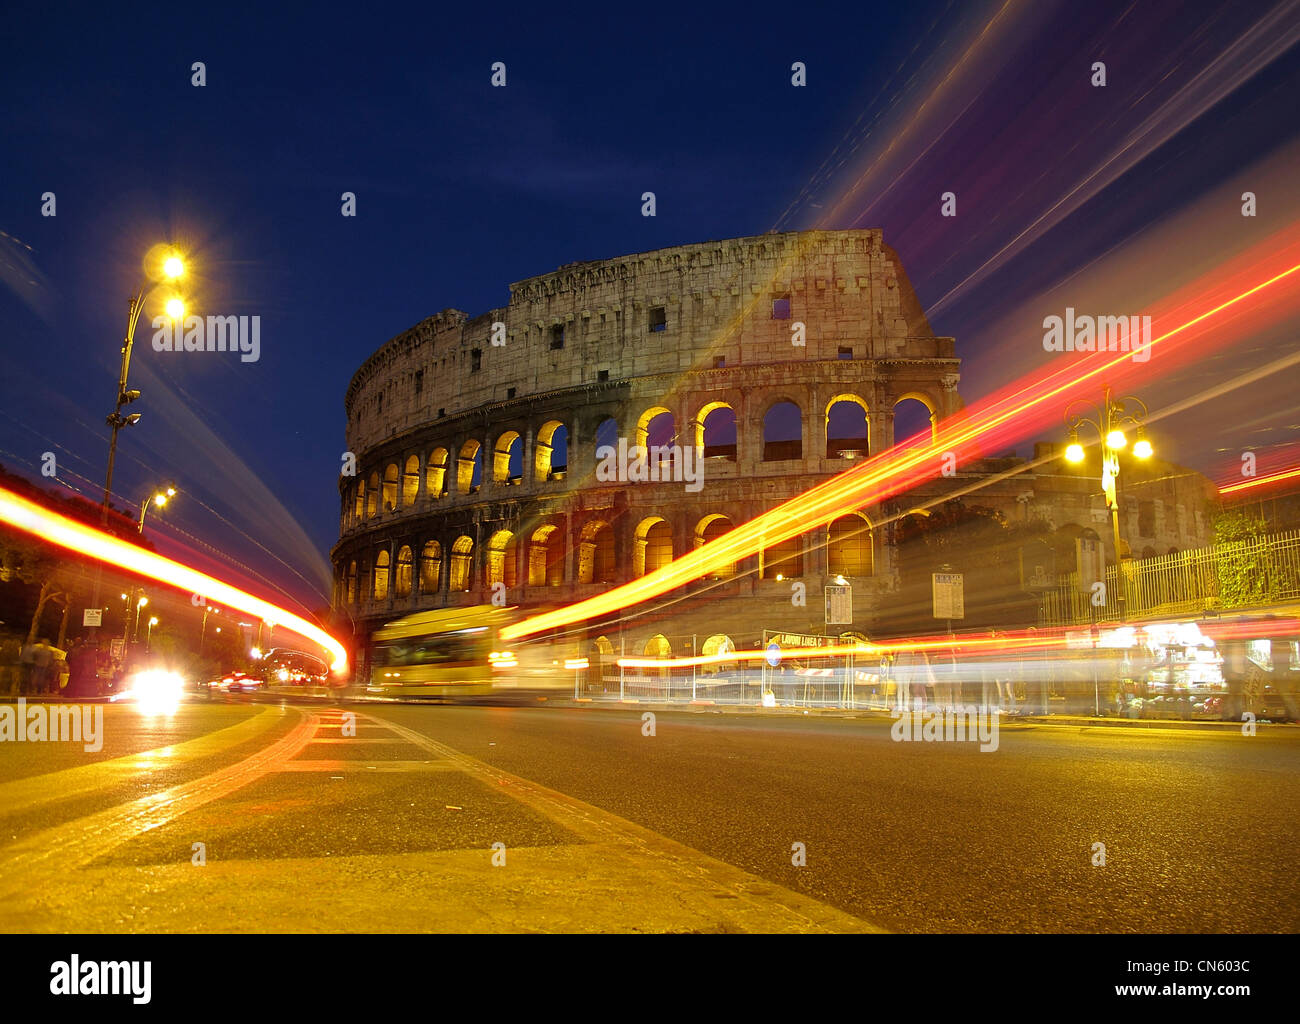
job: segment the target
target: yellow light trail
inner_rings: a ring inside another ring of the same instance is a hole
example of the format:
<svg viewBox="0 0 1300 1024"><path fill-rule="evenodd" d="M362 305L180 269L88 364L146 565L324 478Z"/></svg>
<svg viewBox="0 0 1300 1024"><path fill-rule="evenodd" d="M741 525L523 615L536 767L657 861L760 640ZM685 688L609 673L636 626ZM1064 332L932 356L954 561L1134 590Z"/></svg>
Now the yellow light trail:
<svg viewBox="0 0 1300 1024"><path fill-rule="evenodd" d="M0 488L0 520L57 546L151 579L194 593L256 616L266 622L286 628L318 644L335 657L330 668L340 675L347 669L347 652L343 644L319 627L297 615L199 571L48 510L4 488Z"/></svg>
<svg viewBox="0 0 1300 1024"><path fill-rule="evenodd" d="M1290 479L1300 477L1300 468L1295 468L1224 487L1219 489L1221 495L1233 493Z"/></svg>
<svg viewBox="0 0 1300 1024"><path fill-rule="evenodd" d="M502 638L510 641L598 616L649 600L684 585L721 566L728 565L830 521L843 512L861 508L908 489L938 474L941 456L952 452L959 462L978 454L980 439L1010 425L1031 426L1030 413L1058 409L1061 398L1113 370L1132 357L1129 351L1121 351L1081 364L1070 356L1056 359L1046 374L1030 375L979 411L967 407L938 426L931 442L906 442L830 479L646 575L607 592L563 608L537 615L501 629ZM1295 263L1153 338L1147 347L1152 350L1300 272L1300 263Z"/></svg>

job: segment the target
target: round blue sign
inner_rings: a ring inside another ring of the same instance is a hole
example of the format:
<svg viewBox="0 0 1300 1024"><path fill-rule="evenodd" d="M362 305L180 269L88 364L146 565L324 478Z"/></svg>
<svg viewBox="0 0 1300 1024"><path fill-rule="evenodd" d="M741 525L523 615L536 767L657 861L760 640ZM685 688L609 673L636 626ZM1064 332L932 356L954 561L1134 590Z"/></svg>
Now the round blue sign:
<svg viewBox="0 0 1300 1024"><path fill-rule="evenodd" d="M776 642L771 642L766 649L766 660L771 667L777 667L781 660L781 649Z"/></svg>

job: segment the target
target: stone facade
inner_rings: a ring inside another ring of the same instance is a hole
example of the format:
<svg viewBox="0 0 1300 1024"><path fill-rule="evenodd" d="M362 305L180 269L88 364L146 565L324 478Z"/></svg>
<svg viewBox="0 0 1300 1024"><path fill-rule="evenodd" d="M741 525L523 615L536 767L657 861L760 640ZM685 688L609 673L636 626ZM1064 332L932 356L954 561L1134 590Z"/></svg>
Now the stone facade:
<svg viewBox="0 0 1300 1024"><path fill-rule="evenodd" d="M355 476L340 477L341 538L333 551L337 604L356 624L359 644L378 625L417 610L490 601L494 584L505 586L507 603L532 608L564 605L627 581L845 469L847 462L893 445L895 406L915 399L939 419L961 409L954 339L934 336L903 269L877 229L773 234L677 247L610 260L575 264L511 285L509 304L476 317L448 308L384 344L355 374L346 392L347 444L357 461ZM867 508L776 550L746 559L708 586L706 615L697 600L643 615L622 630L613 647L640 654L661 633L677 654L717 633L747 645L765 628L824 633L821 587L838 574L853 577L854 629L870 633L898 586L889 530L875 528L922 495ZM614 483L595 477L599 443L703 445L702 486L693 492L680 482ZM1078 512L1059 509L1054 496L1078 488L1051 483L1040 467L1032 480L1013 481L977 503L1005 505L1009 515L1092 516L1092 498L1080 494ZM865 421L865 436L828 437L833 406ZM1172 523L1176 508L1162 506L1159 540L1190 537L1196 523ZM807 585L807 607L791 604L791 579ZM935 481L941 491L969 480ZM590 636L612 634L596 622Z"/></svg>

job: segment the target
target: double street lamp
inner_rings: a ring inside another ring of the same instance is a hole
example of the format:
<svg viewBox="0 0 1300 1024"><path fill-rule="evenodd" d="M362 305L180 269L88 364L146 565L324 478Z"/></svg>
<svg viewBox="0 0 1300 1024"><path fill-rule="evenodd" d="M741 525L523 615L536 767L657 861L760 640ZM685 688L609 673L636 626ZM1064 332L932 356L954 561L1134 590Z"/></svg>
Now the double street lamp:
<svg viewBox="0 0 1300 1024"><path fill-rule="evenodd" d="M169 499L177 493L174 486L168 485L142 500L138 520L138 531L142 536L147 512L151 504L161 509L168 503Z"/></svg>
<svg viewBox="0 0 1300 1024"><path fill-rule="evenodd" d="M1111 388L1105 387L1101 406L1082 400L1073 401L1066 409L1065 418L1070 430L1070 442L1066 451L1066 460L1080 464L1085 458L1084 448L1079 439L1079 429L1085 425L1096 429L1102 448L1102 465L1101 482L1111 516L1116 569L1116 603L1120 622L1125 621L1126 601L1121 559L1121 543L1119 522L1118 479L1120 471L1119 453L1129 445L1125 427L1136 431L1136 440L1131 450L1134 457L1144 461L1153 455L1153 447L1146 437L1143 422L1148 414L1147 405L1135 396L1113 397ZM1096 414L1096 418L1071 412L1079 405Z"/></svg>

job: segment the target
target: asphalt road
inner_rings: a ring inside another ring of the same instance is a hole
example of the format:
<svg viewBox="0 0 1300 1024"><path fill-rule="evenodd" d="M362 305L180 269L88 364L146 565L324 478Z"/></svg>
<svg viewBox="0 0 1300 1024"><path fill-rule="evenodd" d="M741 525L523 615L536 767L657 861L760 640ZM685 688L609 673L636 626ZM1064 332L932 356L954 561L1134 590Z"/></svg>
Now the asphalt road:
<svg viewBox="0 0 1300 1024"><path fill-rule="evenodd" d="M652 736L643 724L644 708L526 709L390 705L304 706L236 702L185 705L171 718L143 717L127 706L106 708L103 751L65 743L0 743L0 927L7 931L680 931L1247 932L1300 930L1300 728L1263 726L1253 738L1224 730L1003 725L996 752L968 743L895 742L887 720L828 716L657 712Z"/></svg>

